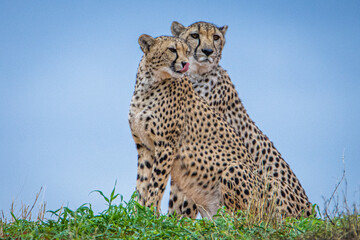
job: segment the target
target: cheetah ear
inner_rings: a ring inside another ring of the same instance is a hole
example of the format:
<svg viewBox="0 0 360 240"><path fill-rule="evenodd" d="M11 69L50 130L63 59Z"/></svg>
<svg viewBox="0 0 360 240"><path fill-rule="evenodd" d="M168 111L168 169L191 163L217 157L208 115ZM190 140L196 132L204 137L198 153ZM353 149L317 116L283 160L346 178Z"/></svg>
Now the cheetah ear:
<svg viewBox="0 0 360 240"><path fill-rule="evenodd" d="M186 27L185 27L181 24L176 21L173 21L171 27L171 31L173 35L173 36L178 37L179 37L181 33L185 31Z"/></svg>
<svg viewBox="0 0 360 240"><path fill-rule="evenodd" d="M226 32L227 32L228 27L229 26L225 25L223 26L218 28L222 33L224 37Z"/></svg>
<svg viewBox="0 0 360 240"><path fill-rule="evenodd" d="M145 53L148 53L150 49L151 46L155 43L155 39L152 37L146 34L144 34L139 37L138 42L142 51Z"/></svg>

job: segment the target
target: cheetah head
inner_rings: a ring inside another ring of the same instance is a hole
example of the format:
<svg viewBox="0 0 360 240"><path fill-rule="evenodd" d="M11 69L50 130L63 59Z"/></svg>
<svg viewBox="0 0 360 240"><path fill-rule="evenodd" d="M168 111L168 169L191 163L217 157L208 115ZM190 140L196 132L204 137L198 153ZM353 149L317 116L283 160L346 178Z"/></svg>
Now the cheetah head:
<svg viewBox="0 0 360 240"><path fill-rule="evenodd" d="M189 69L189 65L188 55L190 52L189 48L185 41L179 38L173 37L164 36L153 38L148 35L144 34L140 36L138 41L143 52L147 67L152 70L154 74L161 78L166 78L173 77L178 78L183 76L185 72Z"/></svg>
<svg viewBox="0 0 360 240"><path fill-rule="evenodd" d="M197 73L206 72L210 71L213 67L218 65L221 58L221 54L225 43L225 34L227 30L228 26L218 27L213 24L205 22L197 22L193 24L188 27L185 27L181 24L175 21L171 24L171 31L174 36L179 37L183 39L187 42L191 49L190 58L191 67L190 72Z"/></svg>

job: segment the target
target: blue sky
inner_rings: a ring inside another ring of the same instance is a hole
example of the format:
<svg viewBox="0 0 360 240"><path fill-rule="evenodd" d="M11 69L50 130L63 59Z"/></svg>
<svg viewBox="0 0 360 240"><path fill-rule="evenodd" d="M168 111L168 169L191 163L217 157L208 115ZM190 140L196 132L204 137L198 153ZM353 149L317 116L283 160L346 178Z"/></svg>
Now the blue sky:
<svg viewBox="0 0 360 240"><path fill-rule="evenodd" d="M221 64L228 72L250 116L260 128L270 138L297 175L312 202L323 206L323 197L329 198L343 172L342 156L344 151L345 157L347 185L347 197L350 203L360 203L360 125L360 1L152 1L0 1L0 208L7 212L13 199L19 206L22 202L31 204L41 186L46 188L39 200L47 202L48 209L54 210L65 204L73 208L90 201L97 212L105 208L104 202L97 194L88 194L96 188L109 193L117 179L117 191L128 200L135 187L137 154L129 129L127 117L131 97L133 92L137 67L142 55L137 42L138 37L144 33L154 36L169 35L171 22L175 20L185 25L201 20L229 26L226 43ZM165 194L163 204L164 213L167 205L168 194ZM345 188L342 184L340 195Z"/></svg>

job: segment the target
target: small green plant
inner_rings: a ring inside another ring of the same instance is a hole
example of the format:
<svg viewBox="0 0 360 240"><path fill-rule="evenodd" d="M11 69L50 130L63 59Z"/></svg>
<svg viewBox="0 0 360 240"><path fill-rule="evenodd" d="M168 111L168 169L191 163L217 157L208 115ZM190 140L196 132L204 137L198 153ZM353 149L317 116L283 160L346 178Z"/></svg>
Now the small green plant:
<svg viewBox="0 0 360 240"><path fill-rule="evenodd" d="M62 207L53 211L48 211L51 215L51 219L42 219L38 217L35 222L27 217L15 215L12 208L11 214L13 219L9 222L4 218L4 214L0 215L0 239L7 239L358 239L360 235L360 216L355 205L352 211L347 211L330 219L323 219L319 216L312 216L308 218L287 218L280 221L268 221L268 219L254 221L254 216L247 212L228 213L225 208L221 208L213 220L203 219L194 220L186 218L179 218L175 216L155 215L151 209L141 206L136 200L135 192L127 203L120 194L115 194L116 183L109 196L98 190L93 191L101 196L108 205L107 209L99 213L95 214L90 203L84 204L74 210L67 207ZM113 203L119 197L121 202L117 205Z"/></svg>

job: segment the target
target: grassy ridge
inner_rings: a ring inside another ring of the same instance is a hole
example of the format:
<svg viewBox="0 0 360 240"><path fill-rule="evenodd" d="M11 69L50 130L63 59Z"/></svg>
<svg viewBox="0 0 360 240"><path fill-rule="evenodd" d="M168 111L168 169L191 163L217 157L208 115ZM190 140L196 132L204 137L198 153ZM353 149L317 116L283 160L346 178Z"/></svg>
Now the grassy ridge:
<svg viewBox="0 0 360 240"><path fill-rule="evenodd" d="M186 218L179 219L173 216L162 215L158 216L154 215L152 210L141 206L132 198L127 202L123 201L122 197L115 193L115 188L108 198L101 191L97 191L108 204L108 209L98 214L94 213L90 204L83 204L74 211L66 207L49 212L53 214L53 219L32 221L18 218L12 213L13 221L8 223L0 218L0 238L7 239L132 239L235 239L360 239L360 217L355 208L352 213L342 214L326 220L313 216L309 218L294 219L288 218L281 221L265 221L241 212L234 214L227 214L224 209L220 209L214 220L201 219L193 220ZM122 202L118 205L111 203L119 196Z"/></svg>

